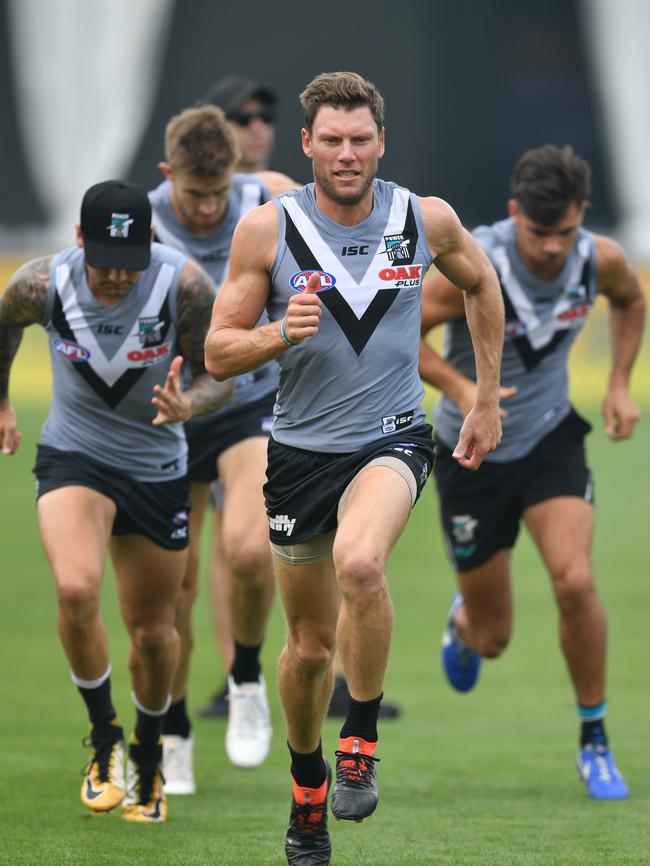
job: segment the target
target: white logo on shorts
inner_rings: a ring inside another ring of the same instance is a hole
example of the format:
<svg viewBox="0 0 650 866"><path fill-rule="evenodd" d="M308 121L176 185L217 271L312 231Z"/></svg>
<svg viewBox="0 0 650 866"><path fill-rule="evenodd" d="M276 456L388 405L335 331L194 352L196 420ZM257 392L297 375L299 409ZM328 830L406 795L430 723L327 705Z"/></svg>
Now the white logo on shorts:
<svg viewBox="0 0 650 866"><path fill-rule="evenodd" d="M280 532L285 532L288 538L292 534L296 519L291 519L286 515L276 515L273 517L269 517L270 529Z"/></svg>
<svg viewBox="0 0 650 866"><path fill-rule="evenodd" d="M474 531L478 524L478 521L470 515L454 515L452 518L452 532L456 541L462 544L473 540L474 536Z"/></svg>

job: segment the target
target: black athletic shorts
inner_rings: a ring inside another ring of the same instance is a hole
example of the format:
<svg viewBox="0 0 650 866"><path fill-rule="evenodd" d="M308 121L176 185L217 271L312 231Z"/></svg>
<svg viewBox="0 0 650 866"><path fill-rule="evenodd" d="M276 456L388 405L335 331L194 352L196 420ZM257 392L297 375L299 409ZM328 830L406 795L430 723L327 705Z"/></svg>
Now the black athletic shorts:
<svg viewBox="0 0 650 866"><path fill-rule="evenodd" d="M268 437L273 423L273 409L275 402L275 391L254 402L244 405L236 411L221 418L213 418L209 415L197 417L184 426L188 443L188 475L190 482L209 483L218 478L217 461L219 456L230 447L248 438L259 436Z"/></svg>
<svg viewBox="0 0 650 866"><path fill-rule="evenodd" d="M375 442L353 453L322 453L295 448L278 443L271 436L268 446L267 482L264 487L267 514L269 518L271 542L279 545L301 543L336 528L339 501L347 486L365 465L376 458L384 455L396 457L408 465L415 479L419 496L431 470L433 459L432 427L426 423Z"/></svg>
<svg viewBox="0 0 650 866"><path fill-rule="evenodd" d="M188 522L190 506L188 494L189 484L186 476L168 481L145 483L81 453L63 451L44 445L38 445L36 463L33 471L37 478L37 499L46 493L65 486L78 485L98 491L112 500L117 508L112 534L118 536L134 533L144 536L163 548L171 550L182 550L188 546Z"/></svg>
<svg viewBox="0 0 650 866"><path fill-rule="evenodd" d="M573 410L523 458L505 463L484 461L476 472L462 468L452 457L452 451L440 442L436 442L436 457L434 471L440 503L441 518L449 555L457 571L466 571L484 564L499 550L512 548L518 535L521 516L527 507L555 497L574 496L593 502L593 480L585 458L584 437L591 431L591 425Z"/></svg>

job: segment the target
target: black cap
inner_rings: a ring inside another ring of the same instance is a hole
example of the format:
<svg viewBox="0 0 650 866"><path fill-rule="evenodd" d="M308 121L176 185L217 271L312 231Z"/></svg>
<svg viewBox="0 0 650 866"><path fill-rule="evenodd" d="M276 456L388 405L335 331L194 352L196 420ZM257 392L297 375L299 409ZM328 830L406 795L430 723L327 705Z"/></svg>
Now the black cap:
<svg viewBox="0 0 650 866"><path fill-rule="evenodd" d="M92 267L103 269L122 269L142 271L149 266L151 254L151 207L146 190L141 186L118 180L110 180L95 185L87 190L82 201L80 223L83 236L86 263Z"/></svg>
<svg viewBox="0 0 650 866"><path fill-rule="evenodd" d="M253 80L242 76L227 76L216 81L209 89L203 98L202 103L213 104L223 109L226 115L237 111L245 101L254 97L269 106L274 106L278 99L273 91Z"/></svg>

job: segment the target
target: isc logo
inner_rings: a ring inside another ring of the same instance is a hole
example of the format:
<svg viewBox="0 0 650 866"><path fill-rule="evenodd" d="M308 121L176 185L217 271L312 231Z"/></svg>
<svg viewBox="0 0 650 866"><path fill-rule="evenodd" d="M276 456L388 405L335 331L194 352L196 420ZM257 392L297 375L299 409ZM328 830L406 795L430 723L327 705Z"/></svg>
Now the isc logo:
<svg viewBox="0 0 650 866"><path fill-rule="evenodd" d="M349 246L344 246L341 251L341 256L361 256L368 255L369 245L351 245Z"/></svg>
<svg viewBox="0 0 650 866"><path fill-rule="evenodd" d="M313 273L317 273L320 281L320 287L315 291L322 291L333 288L336 283L336 278L332 275L326 272L320 271L302 271L296 273L291 276L290 281L291 287L298 291L304 291L307 285L309 279Z"/></svg>
<svg viewBox="0 0 650 866"><path fill-rule="evenodd" d="M90 351L78 344L72 341L64 339L54 339L53 345L57 352L67 359L75 363L86 362L90 357Z"/></svg>

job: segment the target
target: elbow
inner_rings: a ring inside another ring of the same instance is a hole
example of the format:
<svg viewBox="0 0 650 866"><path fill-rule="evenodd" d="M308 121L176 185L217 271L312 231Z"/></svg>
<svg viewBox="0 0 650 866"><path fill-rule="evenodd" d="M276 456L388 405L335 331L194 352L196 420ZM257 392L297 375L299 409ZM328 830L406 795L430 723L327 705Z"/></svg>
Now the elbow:
<svg viewBox="0 0 650 866"><path fill-rule="evenodd" d="M229 378L229 374L225 370L218 362L212 362L208 360L208 356L206 352L205 361L205 368L209 375L218 382L224 382Z"/></svg>
<svg viewBox="0 0 650 866"><path fill-rule="evenodd" d="M231 374L225 367L223 353L213 335L209 335L205 342L204 353L204 362L206 371L217 381L222 382L229 378Z"/></svg>

